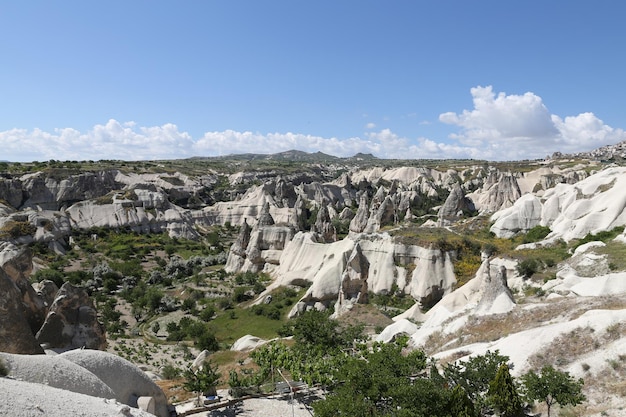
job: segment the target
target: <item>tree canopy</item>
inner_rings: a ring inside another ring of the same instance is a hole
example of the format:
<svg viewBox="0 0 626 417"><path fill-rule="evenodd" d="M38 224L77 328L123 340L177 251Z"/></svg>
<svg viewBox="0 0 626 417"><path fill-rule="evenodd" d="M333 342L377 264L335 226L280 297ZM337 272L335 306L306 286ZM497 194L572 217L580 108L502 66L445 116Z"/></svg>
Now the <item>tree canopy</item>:
<svg viewBox="0 0 626 417"><path fill-rule="evenodd" d="M586 399L582 392L584 381L581 379L576 380L567 372L557 370L548 365L543 367L540 375L531 370L521 377L526 390L526 396L529 401L542 401L546 403L548 417L550 416L551 407L553 404L566 405L577 405L582 403Z"/></svg>

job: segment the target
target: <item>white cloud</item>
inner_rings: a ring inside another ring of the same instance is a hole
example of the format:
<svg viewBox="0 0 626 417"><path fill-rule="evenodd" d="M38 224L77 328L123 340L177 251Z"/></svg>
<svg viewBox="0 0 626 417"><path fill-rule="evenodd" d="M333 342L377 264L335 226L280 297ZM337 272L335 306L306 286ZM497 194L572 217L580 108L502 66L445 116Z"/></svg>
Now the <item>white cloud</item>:
<svg viewBox="0 0 626 417"><path fill-rule="evenodd" d="M424 137L410 138L400 136L389 129L374 131L375 123L367 123L365 137L331 138L295 133L256 133L231 130L207 132L201 137L195 139L172 123L159 126L143 127L133 122L119 122L112 119L85 132L70 128L56 129L52 131L17 129L0 132L0 159L20 161L121 159L126 160L172 159L196 156L213 156L244 153L274 153L294 149L310 152L318 151L337 156L351 156L359 152L371 153L380 158L411 159L432 158L466 158L496 160L512 160L541 158L556 151L570 153L591 150L601 146L626 140L626 132L606 125L591 112L562 118L550 113L540 97L532 93L520 95L494 94L492 87L477 87L470 90L475 108L459 113L448 112L438 116L441 122L457 126L459 130L447 139L439 141Z"/></svg>
<svg viewBox="0 0 626 417"><path fill-rule="evenodd" d="M590 150L597 147L626 139L624 131L606 125L592 113L584 113L574 117L561 118L550 113L540 97L530 92L520 95L495 94L491 86L486 87L476 87L471 89L474 107L472 111L464 110L460 115L453 112L442 113L438 118L441 122L461 127L460 133L450 135L450 138L464 145L472 147L480 158L501 160L510 159L541 158L556 151L575 152Z"/></svg>

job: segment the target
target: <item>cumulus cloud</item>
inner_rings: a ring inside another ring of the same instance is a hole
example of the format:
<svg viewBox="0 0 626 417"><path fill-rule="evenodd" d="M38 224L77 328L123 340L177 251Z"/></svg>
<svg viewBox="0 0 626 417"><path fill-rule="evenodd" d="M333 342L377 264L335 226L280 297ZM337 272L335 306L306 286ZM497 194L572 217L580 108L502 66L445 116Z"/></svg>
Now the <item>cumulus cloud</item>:
<svg viewBox="0 0 626 417"><path fill-rule="evenodd" d="M14 161L77 160L93 160L108 159L131 160L175 159L196 156L214 156L245 153L269 154L295 149L308 152L322 152L337 156L351 156L357 153L371 153L380 158L407 159L465 158L495 160L515 160L541 158L556 151L567 153L585 151L626 140L625 130L610 127L591 112L562 118L550 113L540 97L530 92L520 95L497 94L489 87L472 87L473 109L459 113L449 112L439 115L439 122L459 127L458 131L443 140L422 137L412 138L403 137L388 129L377 131L374 123L366 124L368 131L361 137L340 138L291 133L259 133L231 130L207 132L198 138L193 138L174 124L168 123L160 126L142 127L133 122L120 122L112 119L85 132L70 128L56 129L52 131L17 129L0 132L0 158Z"/></svg>
<svg viewBox="0 0 626 417"><path fill-rule="evenodd" d="M563 119L550 113L540 97L530 92L520 95L507 95L501 92L496 95L491 86L479 87L470 89L473 100L474 110L465 110L461 113L447 112L438 116L441 122L458 126L462 131L450 135L450 138L472 148L485 159L513 159L540 158L556 151L569 153L590 150L597 147L626 139L624 131L620 129L614 129L606 125L592 113L586 113Z"/></svg>
<svg viewBox="0 0 626 417"><path fill-rule="evenodd" d="M111 159L130 160L165 159L191 156L193 141L189 134L178 131L176 125L170 124L154 127L141 127L137 128L133 122L122 123L112 119L105 124L98 124L86 133L70 128L57 129L52 133L36 129L29 131L25 129L13 129L8 131L0 132L0 142L3 146L5 155L11 155L13 160L20 161L47 160L53 159L66 160L90 160Z"/></svg>

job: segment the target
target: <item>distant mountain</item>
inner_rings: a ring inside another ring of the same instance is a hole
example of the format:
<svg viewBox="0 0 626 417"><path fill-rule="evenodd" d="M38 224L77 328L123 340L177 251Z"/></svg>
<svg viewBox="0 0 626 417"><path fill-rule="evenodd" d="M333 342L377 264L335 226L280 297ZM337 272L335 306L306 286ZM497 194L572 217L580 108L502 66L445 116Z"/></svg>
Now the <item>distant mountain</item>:
<svg viewBox="0 0 626 417"><path fill-rule="evenodd" d="M258 154L252 153L238 154L234 154L216 157L195 157L191 159L215 159L228 160L251 161L261 161L265 160L270 161L294 161L314 163L329 162L339 161L343 159L338 157L319 152L312 153L296 150L290 150L273 154Z"/></svg>
<svg viewBox="0 0 626 417"><path fill-rule="evenodd" d="M353 160L364 161L371 161L379 159L370 153L366 154L360 152L347 159Z"/></svg>

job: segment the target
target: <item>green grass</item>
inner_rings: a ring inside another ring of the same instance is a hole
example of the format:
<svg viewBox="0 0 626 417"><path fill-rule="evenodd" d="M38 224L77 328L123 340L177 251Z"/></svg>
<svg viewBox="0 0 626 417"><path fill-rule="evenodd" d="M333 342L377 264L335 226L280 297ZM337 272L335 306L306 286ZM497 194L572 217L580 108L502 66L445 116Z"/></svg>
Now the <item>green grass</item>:
<svg viewBox="0 0 626 417"><path fill-rule="evenodd" d="M605 247L594 248L595 253L606 255L608 258L609 266L612 271L626 271L626 245L620 242L608 241Z"/></svg>
<svg viewBox="0 0 626 417"><path fill-rule="evenodd" d="M231 345L240 338L248 334L267 340L278 336L278 331L287 320L285 315L282 320L274 320L261 315L254 314L251 310L239 307L234 308L219 313L215 319L210 322L216 337L221 344Z"/></svg>

